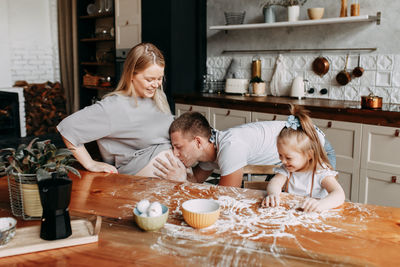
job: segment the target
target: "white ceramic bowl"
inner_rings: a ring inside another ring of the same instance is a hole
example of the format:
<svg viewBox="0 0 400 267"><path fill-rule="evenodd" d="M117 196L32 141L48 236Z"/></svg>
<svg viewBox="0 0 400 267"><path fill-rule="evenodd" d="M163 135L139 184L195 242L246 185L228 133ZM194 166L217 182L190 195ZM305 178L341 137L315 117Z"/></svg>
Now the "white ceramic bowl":
<svg viewBox="0 0 400 267"><path fill-rule="evenodd" d="M1 217L0 220L0 246L6 245L15 235L17 221L14 218L10 217Z"/></svg>
<svg viewBox="0 0 400 267"><path fill-rule="evenodd" d="M320 7L318 8L310 8L307 10L309 18L312 20L314 20L321 19L323 16L324 12L324 8Z"/></svg>
<svg viewBox="0 0 400 267"><path fill-rule="evenodd" d="M220 206L218 202L214 200L210 199L194 199L186 201L182 204L182 211L184 219L189 225L195 228L204 228L209 226L215 223L219 217L220 211Z"/></svg>

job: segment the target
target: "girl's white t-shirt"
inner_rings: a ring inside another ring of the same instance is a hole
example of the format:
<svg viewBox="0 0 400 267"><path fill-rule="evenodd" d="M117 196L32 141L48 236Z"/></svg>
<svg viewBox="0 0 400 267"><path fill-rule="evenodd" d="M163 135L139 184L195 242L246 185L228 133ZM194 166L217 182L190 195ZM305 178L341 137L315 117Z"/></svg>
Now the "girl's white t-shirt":
<svg viewBox="0 0 400 267"><path fill-rule="evenodd" d="M293 172L291 177L289 181L288 189L288 193L304 196L310 196L310 192L312 183L312 171L308 171L306 172ZM314 182L312 190L312 197L321 199L327 197L328 193L322 186L322 180L328 176L337 176L338 172L331 170L327 168L321 168L317 169L314 178ZM289 178L291 173L283 166L274 169L275 173L279 173Z"/></svg>

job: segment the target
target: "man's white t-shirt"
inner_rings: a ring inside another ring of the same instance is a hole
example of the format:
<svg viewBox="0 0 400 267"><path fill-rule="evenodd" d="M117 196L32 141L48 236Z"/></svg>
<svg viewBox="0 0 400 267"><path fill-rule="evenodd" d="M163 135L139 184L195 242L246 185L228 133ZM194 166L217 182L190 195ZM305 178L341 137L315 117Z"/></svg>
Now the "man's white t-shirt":
<svg viewBox="0 0 400 267"><path fill-rule="evenodd" d="M199 165L202 170L211 170L220 169L221 177L230 174L247 165L272 165L280 163L279 155L277 149L277 137L284 126L286 121L263 121L259 122L249 123L231 128L225 131L217 131L216 136L217 157L215 162L200 162ZM325 139L323 133L318 130L317 132L320 138L321 144L324 147Z"/></svg>

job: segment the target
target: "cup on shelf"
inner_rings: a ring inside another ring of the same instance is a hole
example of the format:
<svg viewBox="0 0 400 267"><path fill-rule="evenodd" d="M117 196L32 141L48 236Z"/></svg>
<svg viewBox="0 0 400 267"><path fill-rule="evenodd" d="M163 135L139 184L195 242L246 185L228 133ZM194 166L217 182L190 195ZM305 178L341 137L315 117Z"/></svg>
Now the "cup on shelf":
<svg viewBox="0 0 400 267"><path fill-rule="evenodd" d="M309 18L312 20L317 20L322 18L324 13L324 8L320 7L315 7L317 8L310 8L307 10Z"/></svg>

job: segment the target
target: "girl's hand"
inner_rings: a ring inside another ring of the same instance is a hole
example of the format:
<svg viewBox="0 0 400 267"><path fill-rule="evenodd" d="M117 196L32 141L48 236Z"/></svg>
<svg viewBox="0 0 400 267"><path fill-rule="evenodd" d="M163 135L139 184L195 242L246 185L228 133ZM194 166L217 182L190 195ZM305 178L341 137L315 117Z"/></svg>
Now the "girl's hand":
<svg viewBox="0 0 400 267"><path fill-rule="evenodd" d="M156 169L159 171L155 171L154 174L158 177L172 180L181 182L183 181L187 181L187 178L186 167L182 164L180 160L174 160L172 156L168 153L167 152L166 156L169 162L168 163L158 158L155 159L157 162L153 164Z"/></svg>
<svg viewBox="0 0 400 267"><path fill-rule="evenodd" d="M93 161L92 160L91 164L87 165L86 168L88 171L95 172L116 173L118 173L117 168L116 170L115 166L103 162Z"/></svg>
<svg viewBox="0 0 400 267"><path fill-rule="evenodd" d="M319 200L312 198L307 198L301 207L304 211L305 212L320 212L324 209L322 209L320 200Z"/></svg>
<svg viewBox="0 0 400 267"><path fill-rule="evenodd" d="M280 202L280 194L271 194L267 196L262 200L261 207L274 207L279 206Z"/></svg>

